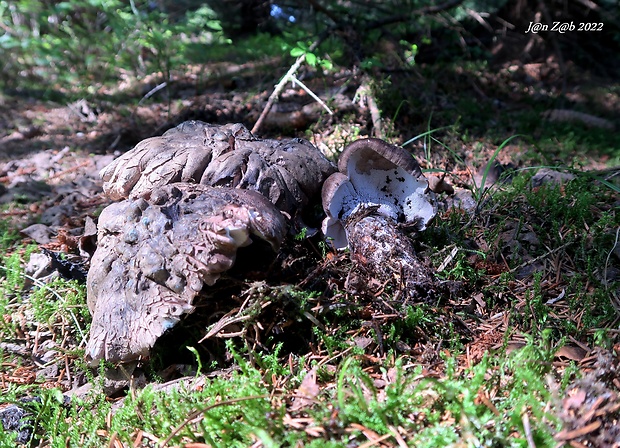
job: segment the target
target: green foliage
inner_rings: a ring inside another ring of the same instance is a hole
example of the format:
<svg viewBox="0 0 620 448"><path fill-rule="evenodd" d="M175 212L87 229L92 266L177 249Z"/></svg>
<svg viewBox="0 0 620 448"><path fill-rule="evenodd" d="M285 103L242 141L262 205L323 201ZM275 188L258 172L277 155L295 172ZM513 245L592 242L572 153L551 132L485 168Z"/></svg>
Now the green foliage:
<svg viewBox="0 0 620 448"><path fill-rule="evenodd" d="M75 281L69 281L58 278L45 285L35 288L30 298L33 309L35 319L45 323L54 321L58 313L67 313L74 309L82 319L90 319L88 311L85 306L86 301L85 296L85 286Z"/></svg>
<svg viewBox="0 0 620 448"><path fill-rule="evenodd" d="M159 71L168 79L173 68L182 62L185 49L189 42L199 42L205 45L222 39L221 28L212 11L206 6L187 13L181 20L172 21L168 15L150 7L148 1L94 0L70 0L62 2L40 2L29 0L21 0L14 2L0 1L0 19L4 33L0 38L0 44L5 50L9 50L1 68L3 82L11 87L26 76L34 82L57 87L71 85L79 87L89 85L89 93L95 93L98 86L106 82L117 80L122 74L127 72L139 75Z"/></svg>
<svg viewBox="0 0 620 448"><path fill-rule="evenodd" d="M452 267L437 274L440 278L456 280L462 280L474 283L485 273L481 270L478 270L467 261L468 252L463 250L459 250L453 260L451 266Z"/></svg>
<svg viewBox="0 0 620 448"><path fill-rule="evenodd" d="M252 368L242 360L242 371L227 378L215 378L209 382L199 391L188 392L182 388L174 389L164 394L152 391L148 388L138 394L135 399L129 400L114 416L111 431L117 431L120 439L130 444L132 432L138 427L150 433L164 436L176 428L180 428L179 433L173 440L178 440L181 435L191 440L204 441L214 446L246 446L251 434L259 428L270 428L269 416L274 414L267 396L267 391L262 383L260 372ZM187 416L195 413L198 418L196 424L186 424ZM151 416L146 422L139 418L140 413Z"/></svg>
<svg viewBox="0 0 620 448"><path fill-rule="evenodd" d="M547 324L547 320L551 311L551 309L545 304L541 289L542 272L536 272L534 275L532 288L525 293L526 306L524 308L523 319L525 322L524 328L532 332L532 334L539 334L540 328L544 328Z"/></svg>
<svg viewBox="0 0 620 448"><path fill-rule="evenodd" d="M79 341L85 341L91 317L86 306L86 295L85 286L74 281L55 279L50 283L46 284L24 272L24 259L28 259L31 253L36 250L38 246L32 245L21 250L17 250L10 255L3 258L0 268L3 277L0 281L0 335L3 339L10 340L15 339L19 329L23 330L40 325L48 330L55 336L62 340L68 337L75 338ZM28 320L21 319L17 316L28 316Z"/></svg>
<svg viewBox="0 0 620 448"><path fill-rule="evenodd" d="M512 140L518 136L516 134L504 140L500 145L499 145L490 158L484 170L481 178L480 185L476 185L475 178L474 181L474 196L478 203L480 203L484 197L485 193L488 191L488 187L486 183L489 172L493 165L497 157L504 147Z"/></svg>
<svg viewBox="0 0 620 448"><path fill-rule="evenodd" d="M345 335L345 329L341 327L336 330L333 334L327 332L317 327L313 327L312 329L315 336L322 344L330 357L334 356L339 353L350 348L350 340Z"/></svg>
<svg viewBox="0 0 620 448"><path fill-rule="evenodd" d="M212 4L213 8L199 2L186 2L174 6L169 2L156 3L145 0L68 0L64 1L0 0L0 20L2 31L0 43L6 54L0 69L4 86L14 87L28 79L32 88L43 88L50 95L56 90L81 89L95 95L101 86L128 75L141 76L159 71L165 80L170 79L171 71L193 61L233 60L238 54L255 59L261 55L280 56L285 50L295 57L304 56L309 66L332 70L334 61L351 62L342 60L349 46L358 47L358 42L352 42L339 33L330 33L319 49L311 51L308 36L315 36L327 31L328 24L315 16L307 17L304 8L287 7L287 13L301 20L279 20L277 24L280 34L257 33L236 40L233 47L230 40L224 36L223 23L243 21L238 4L230 1L228 5ZM386 66L385 53L378 44L387 38L394 40L401 65L412 67L420 47L431 43L430 31L445 26L425 15L412 13L427 4L417 1L398 2L392 0L381 8L371 5L359 4L343 5L337 2L328 2L327 8L353 29L369 29L356 37L365 48L360 66L366 69ZM393 21L393 7L405 16L411 13L415 20ZM497 9L497 5L492 6L474 4L468 9L483 12ZM455 18L466 21L470 15L459 16L460 8L445 12ZM390 26L390 37L384 30ZM386 20L386 26L376 26ZM457 39L452 33L450 39Z"/></svg>
<svg viewBox="0 0 620 448"><path fill-rule="evenodd" d="M17 232L9 222L0 219L0 251L5 252L16 243L20 240L19 232Z"/></svg>
<svg viewBox="0 0 620 448"><path fill-rule="evenodd" d="M455 372L445 380L431 383L442 398L436 404L426 411L426 418L434 424L423 429L415 438L416 446L432 447L441 446L467 439L477 446L524 446L525 440L522 413L530 413L534 423L533 433L538 443L552 443L553 439L544 421L550 417L545 414L545 405L551 397L546 388L545 378L538 367L547 360L549 355L531 343L506 361L499 361L486 358L463 375ZM491 408L478 399L479 395L499 389L503 391L492 402L495 409ZM454 427L444 420L446 414L462 424L460 431L454 431Z"/></svg>
<svg viewBox="0 0 620 448"><path fill-rule="evenodd" d="M605 325L614 319L616 314L610 299L609 293L601 283L602 277L601 273L614 242L614 231L620 224L620 217L615 209L609 206L615 201L614 191L587 175L581 175L573 170L577 178L561 185L547 184L533 189L529 184L530 174L524 173L516 176L510 186L492 193L492 205L494 209L508 210L486 233L485 239L492 244L508 222L519 222L514 234L517 241L521 232L520 228L526 223L539 240L546 242L528 255L532 257L551 258L552 250L560 254L558 260L568 260L580 269L565 274L562 269L554 274L565 281L564 294L572 315L580 315L579 326L568 319L553 318L552 308L547 304L549 297L542 285L548 281L548 271L541 271L533 274L531 286L525 291L526 306L516 312L516 316L524 326L535 334L548 327L575 334ZM522 261L516 257L511 267L518 268Z"/></svg>
<svg viewBox="0 0 620 448"><path fill-rule="evenodd" d="M312 67L316 67L319 66L326 70L330 70L334 67L331 61L327 59L323 59L317 56L314 52L310 50L310 46L303 42L298 41L295 47L291 48L290 55L296 58L303 55L305 57L305 61Z"/></svg>
<svg viewBox="0 0 620 448"><path fill-rule="evenodd" d="M421 332L428 329L433 329L433 325L435 321L436 311L430 307L424 304L420 304L415 306L406 306L403 318L397 320L389 326L384 342L391 343L402 341L411 344L415 344Z"/></svg>
<svg viewBox="0 0 620 448"><path fill-rule="evenodd" d="M303 227L294 237L296 241L302 241L306 239L307 237L308 229L307 227Z"/></svg>
<svg viewBox="0 0 620 448"><path fill-rule="evenodd" d="M280 357L280 353L283 347L283 343L279 343L274 348L272 352L268 353L253 352L252 356L258 366L265 372L265 376L269 377L273 375L283 376L292 374L288 365L281 363Z"/></svg>
<svg viewBox="0 0 620 448"><path fill-rule="evenodd" d="M3 289L2 294L4 296L13 296L23 288L25 280L22 264L21 254L18 252L13 252L10 256L4 257L1 268L4 270L5 280L2 285Z"/></svg>
<svg viewBox="0 0 620 448"><path fill-rule="evenodd" d="M526 347L505 360L485 358L481 363L462 373L453 363L445 380L424 379L421 366L408 371L400 360L390 370L390 381L381 392L356 358L350 357L340 364L333 388L324 389L318 401L306 410L317 428L324 428L323 437L316 438L303 431L292 430L284 421L285 409L269 398L272 394L262 381L264 373L250 366L243 356L236 356L241 370L228 376L209 379L201 388L189 390L181 386L160 393L149 387L124 400L123 404L112 414L109 428L106 423L111 405L97 395L65 405L52 393L43 397L41 404L34 407L37 419L46 440L53 444L62 441L71 445L80 442L80 446L100 446L108 441L97 431L107 427L106 434L115 434L121 442L131 444L138 429L162 440L171 435L170 445L193 441L207 443L213 446L248 446L256 436L267 446L339 446L346 440L362 443L367 440L358 428L365 427L379 434L393 434L397 427L401 436L416 446L427 447L443 446L463 440L477 440L480 446L518 446L525 441L522 414L528 413L535 440L543 446L552 442L550 418L545 409L551 398L546 386L545 376L549 370L550 351L531 341ZM493 393L493 407L488 406L477 397L486 393ZM389 374L386 366L383 375ZM458 430L453 424L459 422Z"/></svg>
<svg viewBox="0 0 620 448"><path fill-rule="evenodd" d="M243 37L236 40L234 42L228 39L221 39L207 45L199 43L188 43L185 53L187 60L198 63L222 62L235 63L244 63L250 60L254 60L266 58L278 57L290 51L292 47L291 43L300 36L287 34L274 36L266 33L258 33L253 35Z"/></svg>
<svg viewBox="0 0 620 448"><path fill-rule="evenodd" d="M30 302L35 320L40 323L44 324L51 328L55 323L68 323L68 327L82 340L86 339L91 318L90 314L86 305L86 286L75 281L69 281L58 278L47 284L38 285L34 290L30 296Z"/></svg>
<svg viewBox="0 0 620 448"><path fill-rule="evenodd" d="M418 44L412 44L402 39L399 43L404 46L405 46L406 50L404 52L405 61L406 65L411 66L415 66L415 58L418 53L419 49Z"/></svg>
<svg viewBox="0 0 620 448"><path fill-rule="evenodd" d="M427 447L445 446L465 440L477 440L476 446L519 446L525 442L522 414L529 413L535 441L542 444L552 443L552 430L546 425L550 417L544 409L551 398L546 386L545 375L548 371L550 352L531 341L524 349L505 360L486 358L480 363L464 372L456 368L453 360L447 360L447 378L440 380L424 378L421 366L407 371L399 360L392 370L392 380L380 393L372 379L355 358L347 358L340 366L336 379L335 390L325 390L324 403L334 402L334 407L318 405L309 412L319 426L329 428L320 446L331 446L347 433L361 444L366 438L358 431L346 431L354 425L370 429L379 434L393 434L397 427L401 436L414 446ZM494 396L492 408L479 399L480 395L498 390L502 392ZM303 435L293 432L285 435L286 444L293 445L303 439Z"/></svg>
<svg viewBox="0 0 620 448"><path fill-rule="evenodd" d="M14 333L18 323L14 321L15 310L19 308L19 293L23 290L25 282L24 270L22 263L23 261L20 252L14 252L9 256L3 256L0 271L5 276L0 281L0 335L5 338L10 338Z"/></svg>

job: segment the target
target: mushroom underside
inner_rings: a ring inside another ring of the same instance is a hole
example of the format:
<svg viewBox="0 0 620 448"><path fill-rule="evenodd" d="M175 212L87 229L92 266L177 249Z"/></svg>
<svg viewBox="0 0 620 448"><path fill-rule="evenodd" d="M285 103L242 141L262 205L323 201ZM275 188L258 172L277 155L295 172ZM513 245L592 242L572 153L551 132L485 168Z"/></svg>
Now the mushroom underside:
<svg viewBox="0 0 620 448"><path fill-rule="evenodd" d="M328 217L323 223L323 231L327 238L332 240L332 245L337 249L344 249L350 243L343 238L343 223L358 213L368 214L367 210L390 218L395 222L418 231L424 230L427 224L435 215L435 211L426 194L428 183L422 174L414 158L405 150L376 139L363 139L353 143L343 151L339 164L340 172L332 174L324 184L322 196L324 209ZM384 154L390 156L392 160L384 158Z"/></svg>

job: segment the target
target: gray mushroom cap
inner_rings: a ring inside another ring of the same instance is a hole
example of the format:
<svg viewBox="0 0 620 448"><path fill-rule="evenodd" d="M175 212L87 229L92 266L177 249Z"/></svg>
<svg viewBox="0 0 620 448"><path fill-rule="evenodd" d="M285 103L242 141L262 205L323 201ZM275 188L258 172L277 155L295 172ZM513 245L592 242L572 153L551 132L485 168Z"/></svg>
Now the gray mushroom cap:
<svg viewBox="0 0 620 448"><path fill-rule="evenodd" d="M106 195L115 200L126 199L106 208L99 217L98 244L87 279L88 304L93 318L86 356L93 363L102 358L112 362L123 362L147 355L157 338L194 308L194 300L205 285L210 286L234 264L238 248L251 244L250 234L267 241L276 253L287 232L286 214L300 224L302 209L317 198L324 180L337 169L316 147L302 139L269 140L256 138L241 124L214 125L197 121L187 121L157 137L144 140L101 171Z"/></svg>
<svg viewBox="0 0 620 448"><path fill-rule="evenodd" d="M197 121L187 121L167 131L163 135L149 138L141 141L132 149L119 157L101 171L100 175L104 181L104 191L111 199L118 200L144 193L155 187L178 182L199 183L204 170L212 160L231 150L236 140L249 142L258 140L241 124L214 125Z"/></svg>
<svg viewBox="0 0 620 448"><path fill-rule="evenodd" d="M194 301L205 285L212 285L234 264L238 248L251 244L253 235L266 241L277 251L287 232L287 224L279 210L259 193L240 189L216 188L195 184L177 183L156 189L137 198L130 199L108 206L99 217L98 246L92 260L87 280L88 307L93 317L86 353L87 360L94 365L101 358L111 362L123 362L146 356L157 339L180 320L183 315L194 310Z"/></svg>
<svg viewBox="0 0 620 448"><path fill-rule="evenodd" d="M104 190L108 196L115 200L138 196L156 187L179 182L199 183L212 186L224 186L259 191L281 210L293 216L319 194L322 182L336 170L332 163L315 147L309 142L298 138L278 140L257 138L241 124L214 125L197 121L187 121L159 136L144 140L114 161L100 173L104 181Z"/></svg>
<svg viewBox="0 0 620 448"><path fill-rule="evenodd" d="M323 207L327 217L323 222L322 229L325 235L336 248L344 248L348 244L345 239L344 222L355 214L364 210L377 209L373 213L381 214L400 224L413 227L419 231L423 230L435 214L435 210L425 195L428 183L414 157L407 150L378 139L369 138L356 141L345 148L339 159L338 166L340 172L331 175L324 183L322 193Z"/></svg>

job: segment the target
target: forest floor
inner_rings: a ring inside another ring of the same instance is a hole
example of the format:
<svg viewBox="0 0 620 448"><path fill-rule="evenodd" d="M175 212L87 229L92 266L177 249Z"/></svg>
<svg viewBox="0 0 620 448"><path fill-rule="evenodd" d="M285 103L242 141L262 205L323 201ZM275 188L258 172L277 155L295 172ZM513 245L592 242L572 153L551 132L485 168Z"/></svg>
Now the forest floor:
<svg viewBox="0 0 620 448"><path fill-rule="evenodd" d="M311 440L349 440L354 433L357 445L397 446L415 439L412 427L394 425L386 437L343 412L343 406L331 405L331 417L321 422L311 408L345 381L334 372L347 368L342 361L352 354L377 391L386 393L396 380L395 366L419 366L418 377L440 381L473 375L473 367L535 346L538 354L518 365L488 364L488 383L473 392L474 414L506 415L497 402L511 393L502 390L505 378L495 384L490 371L503 370L508 377L531 361L537 364L551 397L515 410L520 419L505 435L533 447L547 425L558 446L619 446L620 390L617 373L620 368L620 247L619 242L620 84L572 66L562 69L551 59L542 64L506 63L498 67L476 66L417 67L409 72L383 73L368 95L363 77L344 71L325 76L309 70L302 80L335 110L327 115L300 87L288 87L258 133L262 137L305 137L333 160L346 144L377 131L375 112L382 115L382 137L398 145L426 133L405 147L411 149L428 176L442 177L457 190L455 195L437 194L438 215L430 229L415 238L415 247L440 279L460 284L454 295L431 304L399 303L390 291L378 290L359 298L346 292L344 284L352 263L345 254L321 250L320 235L287 243L281 260L289 265L287 278L242 278L234 291L223 287L221 294L238 298L223 312L235 314L244 300L258 300L263 309L242 330L236 342L250 352L251 365L262 374L273 406L285 409L282 426ZM240 121L250 129L263 109L275 81L265 73L287 71L281 60L268 60L261 66L214 65L188 68L159 90L157 77L128 81L98 92L98 100L77 99L60 90L57 101L41 100L25 91L0 96L0 214L6 232L20 230L5 247L2 309L0 389L14 397L37 396L37 389L54 388L83 397L95 381L80 359L89 318L84 310L83 279L58 267L87 266L94 239L91 225L110 200L104 196L98 171L144 138L160 134L184 120L195 119L220 124ZM199 369L191 353L178 345L199 323L196 316L185 328L162 342L157 362L134 373L141 381L166 383ZM456 428L462 440L483 435L464 420L470 415L464 407L460 417L444 405L435 418L411 414L418 432L435 424ZM199 353L217 353L211 375L230 376L239 360L219 341L206 341ZM47 301L75 293L82 296L62 310L37 313L37 288ZM97 429L100 442L123 447L109 426ZM278 377L263 359L273 355L290 370ZM45 287L58 269L78 282ZM44 249L61 254L46 260L30 256ZM556 420L541 417L535 407L543 403ZM265 434L254 432L255 446L267 445ZM21 282L11 283L11 270L21 267ZM136 427L131 440L150 446ZM429 394L424 400L432 409L441 400ZM120 386L109 401L124 399L124 388ZM545 178L531 179L542 167L551 171ZM276 392L300 397L296 402L279 397ZM27 392L15 393L15 385L28 385ZM367 384L359 392L366 400L370 394ZM176 444L190 442L186 433ZM317 365L325 370L317 379ZM373 111L372 100L382 105Z"/></svg>

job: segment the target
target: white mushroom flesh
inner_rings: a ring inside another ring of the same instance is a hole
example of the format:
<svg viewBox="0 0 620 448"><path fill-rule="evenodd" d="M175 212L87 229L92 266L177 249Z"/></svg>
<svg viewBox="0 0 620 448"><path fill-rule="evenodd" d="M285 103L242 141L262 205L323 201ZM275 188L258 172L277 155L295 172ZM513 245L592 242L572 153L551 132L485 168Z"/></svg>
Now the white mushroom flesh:
<svg viewBox="0 0 620 448"><path fill-rule="evenodd" d="M428 184L424 177L416 178L401 167L397 166L380 155L369 151L362 151L349 159L347 167L348 176L359 198L359 207L379 206L378 212L393 219L398 222L405 223L419 222L418 230L423 230L435 213L425 194Z"/></svg>

